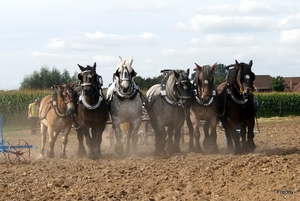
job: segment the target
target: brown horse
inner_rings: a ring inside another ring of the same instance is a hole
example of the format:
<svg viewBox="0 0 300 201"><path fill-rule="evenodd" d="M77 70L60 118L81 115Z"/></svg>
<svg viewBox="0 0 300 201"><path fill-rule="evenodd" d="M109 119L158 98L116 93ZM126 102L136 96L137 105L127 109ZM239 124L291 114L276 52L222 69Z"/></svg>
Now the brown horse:
<svg viewBox="0 0 300 201"><path fill-rule="evenodd" d="M53 159L54 155L54 146L58 136L62 131L62 147L60 157L62 158L66 158L66 147L68 140L68 136L71 129L72 123L72 117L75 113L76 92L73 88L75 84L75 81L70 85L66 84L62 85L57 85L52 87L53 91L53 96L49 95L45 97L41 100L40 107L39 115L41 127L41 157L44 157L44 152L46 140L46 132L48 133L49 141L49 149L48 156Z"/></svg>
<svg viewBox="0 0 300 201"><path fill-rule="evenodd" d="M96 72L96 63L93 64L95 65L91 66L84 67L78 64L81 71L78 76L78 77L81 82L81 86L76 89L80 94L78 103L77 108L76 117L77 137L79 142L78 155L81 157L87 156L83 142L83 135L86 139L86 143L88 147L88 152L87 157L93 159L98 159L101 153L100 147L102 140L102 134L109 116L108 110L108 106L103 96L101 87L102 83L102 78Z"/></svg>
<svg viewBox="0 0 300 201"><path fill-rule="evenodd" d="M216 130L216 126L218 121L217 108L218 101L217 100L217 94L214 88L214 74L217 64L217 63L211 66L207 65L202 67L195 63L196 67L194 70L196 70L196 75L193 80L193 95L191 101L190 110L190 114L187 118L187 123L189 130L189 135L190 139L189 144L189 151L203 152L200 145L200 137L199 126L200 120L205 120L204 127L205 138L203 142L203 146L207 152L214 153L218 152L218 149L216 141L217 137ZM195 140L195 147L194 144L193 137Z"/></svg>
<svg viewBox="0 0 300 201"><path fill-rule="evenodd" d="M218 106L219 120L221 121L224 128L227 139L227 145L229 151L233 150L233 146L232 139L234 140L235 146L234 152L237 154L253 152L255 148L254 138L254 134L253 130L255 125L256 107L255 109L254 97L252 91L254 89L253 82L255 78L255 74L252 71L252 67L253 64L252 59L248 64L244 63L239 63L238 61L233 65L228 66L228 72L226 84L221 84L218 88L224 87L217 91L221 91L218 96L219 102ZM240 125L241 129L240 136L237 132L236 127ZM242 141L242 145L241 147L240 140L241 135ZM245 138L247 133L247 139Z"/></svg>

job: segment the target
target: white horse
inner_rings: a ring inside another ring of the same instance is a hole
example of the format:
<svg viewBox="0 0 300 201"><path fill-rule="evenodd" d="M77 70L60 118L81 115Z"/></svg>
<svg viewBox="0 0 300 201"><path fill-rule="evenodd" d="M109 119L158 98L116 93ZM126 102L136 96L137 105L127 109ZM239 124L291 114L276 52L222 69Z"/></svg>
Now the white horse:
<svg viewBox="0 0 300 201"><path fill-rule="evenodd" d="M115 150L118 154L122 154L124 151L123 145L121 141L122 137L122 132L120 128L120 124L124 122L129 122L129 129L127 135L127 145L125 151L127 153L137 154L136 153L138 137L138 132L140 125L142 121L142 104L141 93L139 89L134 80L136 73L132 67L133 59L123 60L119 56L119 63L116 71L113 76L114 76L114 82L109 88L107 92L107 99L110 103L110 112L113 126L115 130L116 142L115 146ZM132 139L132 150L130 150L130 145Z"/></svg>

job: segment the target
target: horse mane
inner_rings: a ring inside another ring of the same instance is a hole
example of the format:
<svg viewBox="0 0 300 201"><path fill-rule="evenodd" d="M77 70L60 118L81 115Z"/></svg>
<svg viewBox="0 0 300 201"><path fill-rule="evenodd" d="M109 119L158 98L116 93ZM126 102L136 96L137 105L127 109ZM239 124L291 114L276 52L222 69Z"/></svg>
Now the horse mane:
<svg viewBox="0 0 300 201"><path fill-rule="evenodd" d="M236 64L232 64L225 67L225 68L227 71L226 81L227 85L231 85L230 86L234 85L236 81L237 69L235 65Z"/></svg>
<svg viewBox="0 0 300 201"><path fill-rule="evenodd" d="M166 81L166 93L168 97L174 97L174 93L173 95L174 90L174 88L173 90L175 84L177 80L176 76L175 78L175 73L181 74L185 72L184 70L172 70L168 73L167 74L165 79Z"/></svg>

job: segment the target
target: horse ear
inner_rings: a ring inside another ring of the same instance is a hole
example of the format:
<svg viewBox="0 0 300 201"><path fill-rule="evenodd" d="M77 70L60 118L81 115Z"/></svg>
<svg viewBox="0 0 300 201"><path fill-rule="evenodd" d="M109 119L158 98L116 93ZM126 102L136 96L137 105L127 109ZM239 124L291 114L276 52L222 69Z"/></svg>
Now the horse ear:
<svg viewBox="0 0 300 201"><path fill-rule="evenodd" d="M190 70L191 69L187 69L186 73L187 75L188 76L189 76Z"/></svg>
<svg viewBox="0 0 300 201"><path fill-rule="evenodd" d="M194 63L196 66L196 70L197 68L200 73L202 71L202 67L196 63Z"/></svg>
<svg viewBox="0 0 300 201"><path fill-rule="evenodd" d="M72 89L75 85L75 81L73 81L70 85L70 86Z"/></svg>
<svg viewBox="0 0 300 201"><path fill-rule="evenodd" d="M120 55L119 57L119 63L123 62L122 61L122 59Z"/></svg>
<svg viewBox="0 0 300 201"><path fill-rule="evenodd" d="M133 58L131 56L131 58L128 62L129 66L131 66L133 62Z"/></svg>
<svg viewBox="0 0 300 201"><path fill-rule="evenodd" d="M216 71L215 70L217 66L217 62L214 64L213 65L211 68L212 71Z"/></svg>
<svg viewBox="0 0 300 201"><path fill-rule="evenodd" d="M240 67L240 63L236 60L235 59L236 65L236 66L238 69L239 71Z"/></svg>
<svg viewBox="0 0 300 201"><path fill-rule="evenodd" d="M249 66L252 67L253 63L253 61L251 59L249 62Z"/></svg>
<svg viewBox="0 0 300 201"><path fill-rule="evenodd" d="M84 67L78 64L77 64L81 71L84 71Z"/></svg>
<svg viewBox="0 0 300 201"><path fill-rule="evenodd" d="M94 62L93 67L94 68L96 69L96 62Z"/></svg>

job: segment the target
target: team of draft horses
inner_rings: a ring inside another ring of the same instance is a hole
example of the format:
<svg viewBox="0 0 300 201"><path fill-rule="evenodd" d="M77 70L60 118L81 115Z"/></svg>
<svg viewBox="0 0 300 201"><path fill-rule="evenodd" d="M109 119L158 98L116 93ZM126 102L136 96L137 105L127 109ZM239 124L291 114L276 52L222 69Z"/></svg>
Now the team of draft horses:
<svg viewBox="0 0 300 201"><path fill-rule="evenodd" d="M227 73L226 81L214 89L214 74L217 64L201 66L195 63L196 75L192 81L189 78L189 70L162 70L163 77L162 82L151 87L144 98L134 80L136 73L132 66L133 58L123 60L120 56L117 68L113 74L114 80L113 84L109 87L105 97L102 91L102 78L96 73L96 63L92 66L82 66L78 64L80 71L78 75L81 85L75 88L74 83L53 86L53 95L44 97L40 104L41 139L42 143L40 157L54 157L54 147L58 134L62 132L62 143L60 157L66 158L66 147L70 130L72 126L76 129L79 144L77 153L79 157L87 157L93 159L100 158L101 152L102 134L110 115L115 133L116 141L113 149L119 154L125 153L135 155L137 151L138 132L142 119L142 112L144 106L147 111L155 135L155 154L160 156L169 155L180 151L180 132L185 120L189 131L189 151L211 153L218 153L216 127L219 121L221 122L226 134L228 152L239 154L253 152L255 148L253 128L254 128L256 111L253 94L253 82L256 76L252 71L252 60L248 63L235 61L235 63L226 67ZM129 128L125 146L121 141L122 133L119 125L128 121ZM204 132L203 149L200 142L199 120L204 120L203 130ZM49 147L45 154L46 133L48 133ZM237 124L241 127L240 132L236 130ZM86 149L84 143L84 137L86 141Z"/></svg>

